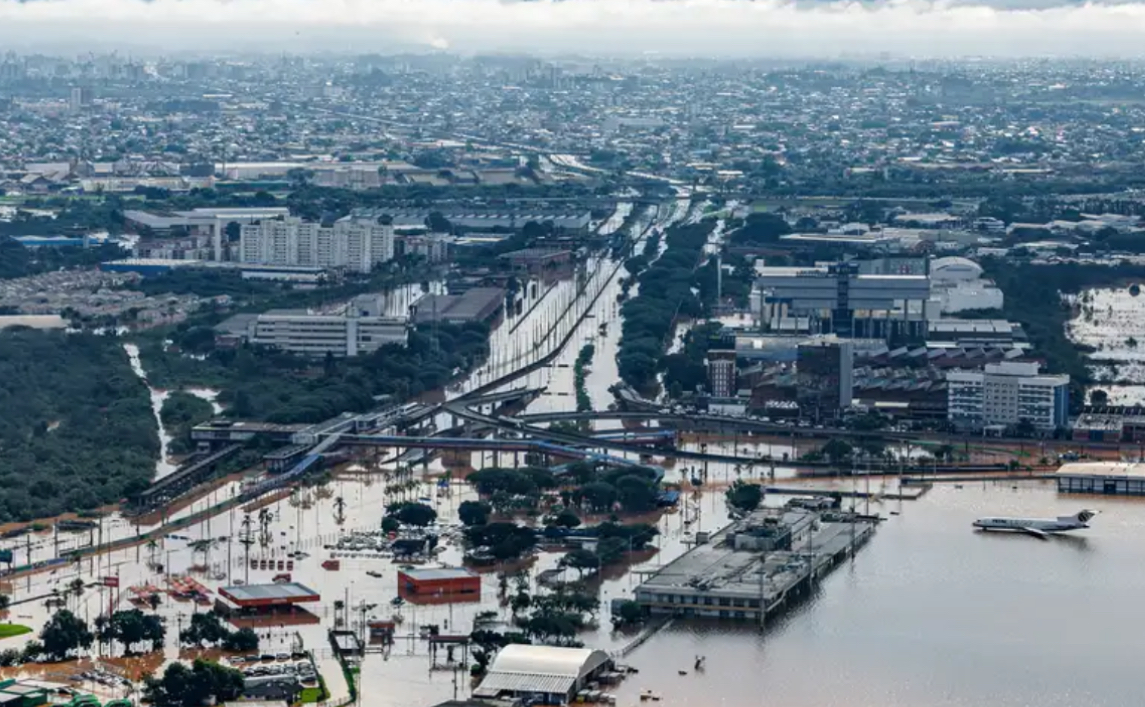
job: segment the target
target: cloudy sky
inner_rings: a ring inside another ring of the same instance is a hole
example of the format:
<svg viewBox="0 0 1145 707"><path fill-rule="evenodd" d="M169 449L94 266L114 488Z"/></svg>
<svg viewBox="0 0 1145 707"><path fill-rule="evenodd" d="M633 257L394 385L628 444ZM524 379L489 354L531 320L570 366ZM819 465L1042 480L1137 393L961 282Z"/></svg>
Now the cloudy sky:
<svg viewBox="0 0 1145 707"><path fill-rule="evenodd" d="M460 52L513 51L618 55L820 57L881 53L912 56L1145 56L1145 2L1080 3L1073 0L878 0L871 2L748 0L0 0L0 49L83 52L118 48L127 51L226 50L387 52L437 48Z"/></svg>

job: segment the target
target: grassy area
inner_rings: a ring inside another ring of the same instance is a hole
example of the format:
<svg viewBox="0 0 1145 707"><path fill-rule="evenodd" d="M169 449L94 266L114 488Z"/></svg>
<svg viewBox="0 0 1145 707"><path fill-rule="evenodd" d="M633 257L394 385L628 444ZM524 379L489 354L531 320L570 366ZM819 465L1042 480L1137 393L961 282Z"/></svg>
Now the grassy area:
<svg viewBox="0 0 1145 707"><path fill-rule="evenodd" d="M321 702L324 698L324 694L321 687L306 687L301 692L299 701L303 704L311 704Z"/></svg>
<svg viewBox="0 0 1145 707"><path fill-rule="evenodd" d="M17 636L33 632L31 628L23 625L15 624L0 624L0 638L7 638Z"/></svg>

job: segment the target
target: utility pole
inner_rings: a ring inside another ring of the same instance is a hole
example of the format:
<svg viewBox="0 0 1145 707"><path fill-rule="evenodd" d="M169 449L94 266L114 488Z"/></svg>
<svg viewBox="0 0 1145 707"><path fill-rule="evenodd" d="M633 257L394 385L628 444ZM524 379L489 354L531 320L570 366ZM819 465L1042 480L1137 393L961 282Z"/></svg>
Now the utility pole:
<svg viewBox="0 0 1145 707"><path fill-rule="evenodd" d="M249 514L245 514L242 523L244 531L244 536L241 541L244 545L245 549L244 566L244 583L249 585L249 568L250 570L249 553L250 547L253 541L250 535L251 530L250 525L251 522Z"/></svg>

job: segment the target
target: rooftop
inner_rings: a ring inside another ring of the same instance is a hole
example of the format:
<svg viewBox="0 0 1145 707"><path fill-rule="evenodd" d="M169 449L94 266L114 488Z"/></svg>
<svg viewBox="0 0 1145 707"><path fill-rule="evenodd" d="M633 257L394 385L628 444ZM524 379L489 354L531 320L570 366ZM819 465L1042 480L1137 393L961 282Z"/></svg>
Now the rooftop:
<svg viewBox="0 0 1145 707"><path fill-rule="evenodd" d="M473 288L460 295L445 295L427 294L413 304L418 322L433 320L474 321L482 320L490 316L500 307L507 291L500 288Z"/></svg>
<svg viewBox="0 0 1145 707"><path fill-rule="evenodd" d="M1139 462L1075 462L1062 465L1056 473L1060 476L1077 476L1123 478L1127 479L1132 478L1136 479L1145 478L1145 463Z"/></svg>
<svg viewBox="0 0 1145 707"><path fill-rule="evenodd" d="M477 574L467 569L458 567L426 568L415 568L400 571L405 576L418 581L437 581L477 577Z"/></svg>
<svg viewBox="0 0 1145 707"><path fill-rule="evenodd" d="M602 651L583 648L570 648L536 645L520 645L514 644L503 647L495 657L485 677L473 694L478 697L487 696L495 697L502 692L526 692L567 693L576 682L609 662L609 656Z"/></svg>
<svg viewBox="0 0 1145 707"><path fill-rule="evenodd" d="M239 585L220 588L219 593L238 603L287 603L318 600L319 594L315 591L299 583L279 583L274 584L250 585Z"/></svg>
<svg viewBox="0 0 1145 707"><path fill-rule="evenodd" d="M794 508L781 511L774 509L760 509L744 520L732 524L713 535L707 543L698 545L684 555L667 565L640 586L640 590L651 592L668 591L725 596L742 596L758 598L762 594L769 597L777 594L785 583L798 572L805 571L806 562L798 552L784 551L761 552L748 550L736 550L730 542L737 532L743 532L749 528L774 523L776 528L789 528L794 536L804 532L812 522L814 514L807 510Z"/></svg>

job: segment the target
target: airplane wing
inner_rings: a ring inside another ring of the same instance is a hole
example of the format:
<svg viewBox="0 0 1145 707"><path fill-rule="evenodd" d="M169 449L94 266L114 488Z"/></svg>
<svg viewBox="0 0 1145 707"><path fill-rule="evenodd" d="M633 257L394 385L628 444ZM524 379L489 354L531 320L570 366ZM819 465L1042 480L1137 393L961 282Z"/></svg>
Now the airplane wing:
<svg viewBox="0 0 1145 707"><path fill-rule="evenodd" d="M1032 527L1021 527L1020 531L1029 534L1040 539L1044 540L1048 539L1048 534L1045 532Z"/></svg>

